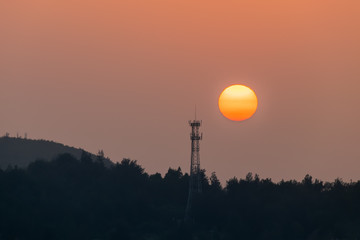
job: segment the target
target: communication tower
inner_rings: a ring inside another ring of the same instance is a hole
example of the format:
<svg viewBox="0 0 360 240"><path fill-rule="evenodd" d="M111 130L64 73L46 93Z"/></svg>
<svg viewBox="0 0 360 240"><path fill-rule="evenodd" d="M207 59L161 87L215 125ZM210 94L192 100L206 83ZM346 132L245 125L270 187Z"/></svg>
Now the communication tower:
<svg viewBox="0 0 360 240"><path fill-rule="evenodd" d="M200 165L200 140L202 140L202 133L200 133L199 129L203 121L196 120L196 114L195 116L195 120L189 121L189 125L190 125L192 130L190 134L191 144L191 161L190 170L189 191L188 198L185 215L185 221L189 221L191 219L192 205L193 200L202 190L201 186Z"/></svg>

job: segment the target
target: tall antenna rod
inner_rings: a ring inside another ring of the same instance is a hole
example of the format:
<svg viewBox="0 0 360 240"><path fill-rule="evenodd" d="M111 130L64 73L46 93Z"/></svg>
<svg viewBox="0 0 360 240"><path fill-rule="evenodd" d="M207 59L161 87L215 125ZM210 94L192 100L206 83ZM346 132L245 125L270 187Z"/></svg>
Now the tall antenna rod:
<svg viewBox="0 0 360 240"><path fill-rule="evenodd" d="M197 108L195 103L195 122L197 118L196 113L197 115Z"/></svg>

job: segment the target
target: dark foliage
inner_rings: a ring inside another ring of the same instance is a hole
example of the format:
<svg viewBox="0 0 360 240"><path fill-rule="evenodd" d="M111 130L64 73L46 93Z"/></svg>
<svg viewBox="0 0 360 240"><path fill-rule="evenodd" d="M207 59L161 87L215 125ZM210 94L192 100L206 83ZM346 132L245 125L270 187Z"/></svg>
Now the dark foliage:
<svg viewBox="0 0 360 240"><path fill-rule="evenodd" d="M268 179L262 179L249 173L244 179L230 179L223 190L214 172L209 178L202 172L203 193L194 200L193 224L185 224L183 220L187 198L189 175L182 173L181 169L169 169L163 178L159 173L149 176L137 162L127 159L107 169L101 158L93 160L88 154L84 153L79 161L69 154L61 155L52 161L37 161L29 165L27 169L10 168L6 170L0 170L0 239L155 239L307 239L360 239L360 182L345 183L338 179L331 183L324 183L308 175L300 182L292 180L275 183Z"/></svg>
<svg viewBox="0 0 360 240"><path fill-rule="evenodd" d="M5 169L11 166L17 165L18 167L25 168L36 159L43 159L44 161L48 160L49 161L60 154L68 153L71 154L77 158L80 158L82 153L84 150L64 145L63 144L45 140L36 140L20 138L16 138L10 137L5 135L5 137L0 137L0 168ZM92 159L96 159L97 157L101 157L104 162L105 166L112 166L113 164L108 158L104 157L104 153L101 149L98 156L88 153L87 153Z"/></svg>

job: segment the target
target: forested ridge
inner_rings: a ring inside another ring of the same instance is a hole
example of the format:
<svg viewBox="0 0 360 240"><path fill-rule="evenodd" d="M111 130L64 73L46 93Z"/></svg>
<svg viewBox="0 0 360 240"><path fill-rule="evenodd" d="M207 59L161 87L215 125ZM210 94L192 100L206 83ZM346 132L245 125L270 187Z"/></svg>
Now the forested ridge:
<svg viewBox="0 0 360 240"><path fill-rule="evenodd" d="M37 159L41 159L49 161L60 154L69 153L76 157L76 158L80 158L84 150L79 148L71 147L57 142L40 139L32 139L17 137L10 137L8 133L4 137L0 137L0 168L5 169L10 165L14 166L15 164L19 167L26 167L32 162ZM110 166L113 164L108 158L104 158L104 163L106 166ZM96 158L96 155L89 153L92 158Z"/></svg>
<svg viewBox="0 0 360 240"><path fill-rule="evenodd" d="M243 179L231 178L223 188L215 174L208 176L202 170L202 185L203 193L194 200L193 222L184 223L184 214L187 200L189 175L182 173L181 169L170 169L163 177L158 173L150 175L135 161L127 159L110 167L105 167L102 158L92 159L87 153L83 153L80 160L69 154L60 155L52 161L37 161L30 164L26 169L10 168L0 171L0 239L150 239L274 239L360 239L360 182L345 183L338 178L332 183L315 180L308 174L301 182L293 180L275 183L268 179L262 179L250 173Z"/></svg>

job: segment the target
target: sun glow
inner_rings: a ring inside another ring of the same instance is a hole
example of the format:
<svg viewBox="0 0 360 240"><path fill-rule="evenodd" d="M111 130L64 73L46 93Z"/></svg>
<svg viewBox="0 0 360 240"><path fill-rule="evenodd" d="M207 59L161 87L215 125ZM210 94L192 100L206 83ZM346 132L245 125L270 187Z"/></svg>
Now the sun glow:
<svg viewBox="0 0 360 240"><path fill-rule="evenodd" d="M232 85L224 89L219 98L218 103L220 111L225 117L231 120L236 121L242 121L247 119L251 117L255 113L257 108L258 102L256 95L254 91L248 87L243 85Z"/></svg>

